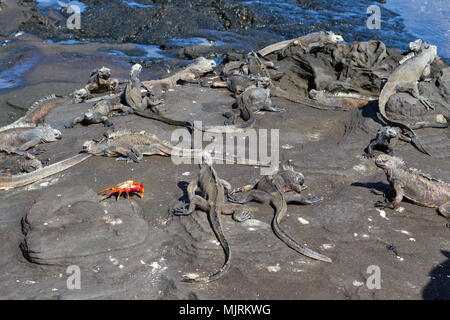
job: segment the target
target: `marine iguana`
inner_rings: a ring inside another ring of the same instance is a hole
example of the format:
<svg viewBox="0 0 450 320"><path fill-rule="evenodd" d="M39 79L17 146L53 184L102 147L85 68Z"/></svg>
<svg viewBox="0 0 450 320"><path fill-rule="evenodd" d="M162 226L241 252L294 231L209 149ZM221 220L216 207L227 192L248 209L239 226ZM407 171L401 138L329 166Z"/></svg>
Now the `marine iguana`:
<svg viewBox="0 0 450 320"><path fill-rule="evenodd" d="M188 81L192 80L197 79L201 76L214 70L216 64L214 60L210 60L203 57L198 57L193 63L182 70L169 77L162 79L157 80L143 81L142 84L148 91L151 91L153 87L157 85L163 87L161 88L167 89L175 86L178 81Z"/></svg>
<svg viewBox="0 0 450 320"><path fill-rule="evenodd" d="M287 40L270 45L258 51L258 54L264 57L274 52L279 51L285 50L290 46L301 46L308 53L314 48L318 47L322 47L328 43L335 43L344 42L342 36L335 34L330 31L328 32L321 32L311 33L301 37L293 39Z"/></svg>
<svg viewBox="0 0 450 320"><path fill-rule="evenodd" d="M125 160L128 162L140 162L144 155L149 155L174 156L182 158L193 158L202 159L205 151L196 149L186 149L175 146L168 142L160 139L155 135L144 131L139 132L135 132L126 129L108 133L100 141L92 140L86 141L83 146L83 152L96 155L100 155L110 157L119 157L118 160ZM270 166L259 162L253 163L247 160L221 153L215 153L211 156L213 160L226 161L232 163L247 165Z"/></svg>
<svg viewBox="0 0 450 320"><path fill-rule="evenodd" d="M369 144L365 150L365 155L368 159L374 157L373 150L378 150L392 156L393 154L393 150L390 144L391 139L398 137L401 140L407 142L411 142L411 139L398 132L392 127L387 126L379 129L375 138L371 140Z"/></svg>
<svg viewBox="0 0 450 320"><path fill-rule="evenodd" d="M324 199L320 197L305 198L299 193L307 188L304 184L304 177L300 172L296 172L291 165L284 165L282 170L271 176L265 176L254 186L249 185L244 187L233 190L228 197L229 201L235 203L244 204L252 201L256 201L265 204L271 204L275 207L276 211L272 224L273 231L277 236L282 241L291 248L299 253L314 259L327 262L332 262L331 259L310 249L303 246L294 240L281 229L279 225L286 214L287 210L287 203L308 204L313 204ZM236 192L250 191L243 197L234 196Z"/></svg>
<svg viewBox="0 0 450 320"><path fill-rule="evenodd" d="M28 109L25 115L11 124L5 126L0 128L0 132L15 128L35 127L39 124L43 122L47 114L53 109L59 105L65 103L71 99L67 97L58 96L53 94L42 98L32 104Z"/></svg>
<svg viewBox="0 0 450 320"><path fill-rule="evenodd" d="M245 64L240 67L243 74L247 74L264 79L268 82L267 88L270 90L271 96L282 98L297 103L303 104L307 106L322 110L339 110L341 111L346 109L337 104L338 105L329 105L325 103L327 102L322 103L309 98L300 96L296 94L286 91L277 86L272 82L271 77L263 57L256 52L250 52L247 56L247 60Z"/></svg>
<svg viewBox="0 0 450 320"><path fill-rule="evenodd" d="M111 74L111 70L105 67L101 67L103 68L93 70L88 81L87 86L86 84L85 88L90 96L91 93L105 93L109 91L113 91L117 89L119 82L117 79L110 79Z"/></svg>
<svg viewBox="0 0 450 320"><path fill-rule="evenodd" d="M386 114L385 107L390 97L396 93L402 91L408 92L417 99L428 109L434 109L434 106L427 99L420 95L417 84L422 76L428 76L430 72L430 65L437 56L437 47L425 43L419 53L398 66L393 70L389 76L387 81L382 88L379 98L379 111L383 119L388 125L400 127L403 131L407 131L410 136L412 144L419 150L424 153L430 155L423 147L412 128L416 124L407 124L397 121L391 120ZM440 123L419 123L418 128L427 127L443 127L444 125Z"/></svg>
<svg viewBox="0 0 450 320"><path fill-rule="evenodd" d="M393 157L385 154L381 154L376 158L375 163L377 167L383 169L390 184L388 191L384 193L386 198L389 194L395 191L395 198L390 202L384 202L378 201L374 206L395 209L405 197L409 200L418 205L433 208L437 208L438 212L450 222L450 184L444 182L429 176L416 169L407 167L403 160L397 157Z"/></svg>
<svg viewBox="0 0 450 320"><path fill-rule="evenodd" d="M156 112L160 111L155 108L161 104L162 100L153 100L148 97L142 97L141 88L142 84L139 77L142 67L139 63L132 66L130 73L130 80L121 96L121 103L132 108L134 114L142 117L159 121L172 125L185 127L192 128L193 124L188 121L182 121L170 119L162 116ZM153 112L147 112L145 108L150 107ZM151 91L153 87L146 89Z"/></svg>
<svg viewBox="0 0 450 320"><path fill-rule="evenodd" d="M223 114L228 118L224 125L233 125L239 128L247 128L252 127L255 121L253 110L258 111L264 110L274 112L279 112L284 111L284 108L277 106L273 106L270 97L270 90L261 87L251 86L246 88L244 92L239 95L236 102L237 108L232 111L234 112L228 112ZM235 123L236 115L235 110L245 122L239 125Z"/></svg>
<svg viewBox="0 0 450 320"><path fill-rule="evenodd" d="M231 252L230 247L224 235L220 222L219 215L224 214L228 215L232 213L234 221L242 222L248 219L252 218L251 212L244 207L226 202L225 194L231 189L231 185L227 182L219 178L214 168L206 161L200 165L200 170L197 179L191 182L187 188L189 200L189 205L183 205L183 207L177 207L172 210L174 214L180 216L184 216L192 214L197 209L206 212L211 226L216 236L223 248L225 255L225 262L221 268L216 272L206 277L191 278L185 275L183 281L190 282L209 282L217 280L223 276L231 266ZM196 194L196 189L200 189L200 194Z"/></svg>
<svg viewBox="0 0 450 320"><path fill-rule="evenodd" d="M0 132L0 151L10 153L14 153L22 155L25 155L27 150L41 143L53 142L61 138L62 136L60 131L52 128L49 124L43 124L36 127L15 128L7 130Z"/></svg>
<svg viewBox="0 0 450 320"><path fill-rule="evenodd" d="M82 116L76 117L69 123L64 126L67 128L71 128L80 123L88 125L89 124L94 124L103 123L107 127L112 126L112 124L109 120L111 113L118 110L121 114L125 115L129 113L133 113L133 109L124 105L120 104L113 104L107 100L101 100L85 113Z"/></svg>

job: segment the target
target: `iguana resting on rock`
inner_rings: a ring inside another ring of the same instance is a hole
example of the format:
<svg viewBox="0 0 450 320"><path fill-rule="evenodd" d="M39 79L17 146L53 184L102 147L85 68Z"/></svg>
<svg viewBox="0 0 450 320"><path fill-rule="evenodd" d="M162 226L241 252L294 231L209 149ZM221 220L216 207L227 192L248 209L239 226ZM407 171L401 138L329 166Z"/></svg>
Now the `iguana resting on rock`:
<svg viewBox="0 0 450 320"><path fill-rule="evenodd" d="M447 125L440 123L420 123L416 126L413 124L407 124L397 121L391 120L386 114L385 108L389 98L399 91L408 92L417 99L428 109L434 109L433 105L427 99L420 95L417 84L420 79L429 75L430 71L430 64L433 62L437 55L437 47L432 45L424 44L419 54L407 60L392 71L381 91L379 98L379 111L383 119L388 125L400 127L403 131L407 131L410 135L411 141L421 152L430 155L421 145L421 144L412 128L433 127L442 127Z"/></svg>
<svg viewBox="0 0 450 320"><path fill-rule="evenodd" d="M43 124L36 127L15 128L7 130L0 132L0 151L10 153L14 153L22 155L27 155L26 151L31 148L41 143L53 142L61 138L62 136L60 131L52 128L47 124Z"/></svg>
<svg viewBox="0 0 450 320"><path fill-rule="evenodd" d="M173 87L180 81L191 81L195 79L199 79L201 76L214 70L216 64L214 60L210 60L203 57L199 57L190 65L184 69L167 78L157 80L143 81L142 84L148 91L151 91L154 86L160 86L164 89L167 89Z"/></svg>
<svg viewBox="0 0 450 320"><path fill-rule="evenodd" d="M252 127L254 123L254 119L253 110L258 111L263 110L273 112L279 112L284 110L284 108L277 106L273 106L270 97L270 90L261 87L251 86L246 88L244 92L239 95L236 102L237 108L230 112L225 113L225 115L228 119L225 123L225 125L233 125L240 128L245 128ZM236 115L235 110L245 122L240 125L235 124Z"/></svg>
<svg viewBox="0 0 450 320"><path fill-rule="evenodd" d="M74 91L70 96L75 99L76 102L83 102L88 99L92 98L92 93L105 93L117 90L120 82L116 79L110 79L111 74L111 70L109 68L103 67L102 68L93 70L87 83L85 87Z"/></svg>
<svg viewBox="0 0 450 320"><path fill-rule="evenodd" d="M226 202L225 194L231 189L231 185L227 182L219 178L213 167L210 164L204 163L200 165L200 171L197 179L191 182L187 188L189 200L189 205L181 207L174 208L173 213L176 215L191 215L196 209L207 212L209 221L216 236L223 248L225 255L225 262L221 268L217 272L206 277L193 278L185 276L184 281L189 282L209 282L217 280L225 274L231 265L231 251L222 229L219 216L222 214L232 214L235 221L242 222L252 217L251 212L244 207ZM200 189L200 194L196 194L197 189Z"/></svg>
<svg viewBox="0 0 450 320"><path fill-rule="evenodd" d="M391 139L398 137L401 140L407 142L411 142L411 139L398 132L392 127L387 126L379 129L375 138L371 140L369 144L365 150L365 155L368 159L374 157L373 150L381 151L389 155L393 156L393 150L390 145Z"/></svg>
<svg viewBox="0 0 450 320"><path fill-rule="evenodd" d="M119 130L119 131L108 133L104 138L99 141L92 140L84 142L83 151L94 155L100 155L110 157L119 157L118 160L125 160L128 162L138 162L142 159L144 155L149 155L174 156L182 158L191 158L202 159L204 151L195 149L185 149L174 146L170 143L159 139L156 135L148 133L144 131L138 132L133 132L129 130ZM211 156L213 160L226 161L230 163L236 163L246 165L256 165L267 166L259 163L254 164L249 161L221 153L215 153Z"/></svg>
<svg viewBox="0 0 450 320"><path fill-rule="evenodd" d="M244 92L239 95L235 104L236 108L231 111L233 112L225 112L224 116L228 118L225 122L225 126L205 126L199 127L194 125L194 128L200 130L207 132L222 133L236 133L253 127L255 123L254 111L264 110L274 112L279 112L284 110L284 108L277 106L273 106L270 97L270 90L261 87L251 86L246 88ZM244 122L236 124L236 116L240 116L244 121Z"/></svg>
<svg viewBox="0 0 450 320"><path fill-rule="evenodd" d="M180 121L167 118L159 115L158 105L161 105L162 100L156 100L152 99L148 96L142 97L141 86L142 84L139 78L140 73L142 69L142 65L136 64L132 66L130 73L130 80L121 96L121 103L132 108L134 114L138 115L142 117L160 121L171 125L182 126L192 128L192 124L187 121ZM152 112L146 111L147 107L151 108ZM152 90L156 85L156 84L151 87L147 90Z"/></svg>
<svg viewBox="0 0 450 320"><path fill-rule="evenodd" d="M271 176L265 176L254 186L250 185L232 191L229 196L229 201L236 203L243 204L247 203L251 201L256 201L265 204L271 204L275 207L276 211L272 224L273 231L279 238L291 248L296 251L311 258L327 262L333 261L329 258L301 245L284 232L279 225L286 214L287 210L287 203L308 204L312 204L322 200L322 197L314 197L306 199L299 193L307 188L304 184L304 177L300 172L296 172L293 167L289 165L284 165L283 170ZM245 197L238 197L233 194L244 191L249 191Z"/></svg>
<svg viewBox="0 0 450 320"><path fill-rule="evenodd" d="M395 191L395 198L390 202L377 202L376 207L386 207L394 209L399 205L403 198L407 199L418 205L433 208L437 208L439 213L443 216L450 222L450 184L444 182L433 178L416 169L408 168L402 159L383 154L376 158L375 163L377 167L383 169L390 184L389 190L385 194L386 198L391 193Z"/></svg>
<svg viewBox="0 0 450 320"><path fill-rule="evenodd" d="M335 43L344 42L343 37L332 32L317 32L315 33L311 33L301 37L276 43L268 46L258 51L258 55L259 54L264 57L274 52L279 51L283 51L290 46L301 46L307 53L311 52L314 48L321 47L328 43Z"/></svg>
<svg viewBox="0 0 450 320"><path fill-rule="evenodd" d="M229 72L235 77L241 73L244 75L251 75L259 79L264 80L263 83L267 81L267 88L270 90L271 96L283 98L290 101L306 105L321 110L347 110L338 105L326 105L327 101L323 102L320 102L288 92L275 85L271 80L271 75L267 68L268 62L256 52L250 52L247 56L247 61L241 65L237 64L235 65L239 67L239 71L232 72L231 68ZM222 85L216 84L217 87L223 87Z"/></svg>
<svg viewBox="0 0 450 320"><path fill-rule="evenodd" d="M0 128L0 132L15 128L35 127L40 123L44 122L45 117L51 110L60 105L70 100L71 99L67 97L62 97L54 94L42 98L37 101L30 107L25 115L13 123Z"/></svg>
<svg viewBox="0 0 450 320"><path fill-rule="evenodd" d="M94 106L81 116L75 118L69 123L64 126L67 128L73 128L76 124L81 123L86 125L102 123L108 127L113 125L109 120L111 113L117 111L124 115L129 113L133 113L133 109L124 105L120 104L113 104L107 100L102 100L94 105Z"/></svg>

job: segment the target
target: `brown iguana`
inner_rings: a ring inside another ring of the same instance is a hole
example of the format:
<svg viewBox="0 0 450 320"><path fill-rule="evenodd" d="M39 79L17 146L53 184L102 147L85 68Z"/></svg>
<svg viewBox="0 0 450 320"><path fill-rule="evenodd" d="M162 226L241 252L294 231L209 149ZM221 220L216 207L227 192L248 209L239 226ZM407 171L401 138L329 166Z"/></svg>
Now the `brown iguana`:
<svg viewBox="0 0 450 320"><path fill-rule="evenodd" d="M83 152L110 157L119 157L118 160L125 160L128 162L138 162L142 159L144 155L149 155L174 156L182 158L193 158L202 159L205 151L196 149L188 149L177 147L166 141L161 140L156 135L143 131L139 132L135 132L125 129L106 134L104 138L99 141L94 140L86 141L83 146ZM214 153L211 159L246 165L270 166L268 164L254 163L247 160L221 153Z"/></svg>
<svg viewBox="0 0 450 320"><path fill-rule="evenodd" d="M61 138L62 136L60 131L52 128L49 124L43 124L36 127L15 128L7 130L0 132L0 151L10 153L14 153L22 155L25 155L27 150L41 143L53 142Z"/></svg>
<svg viewBox="0 0 450 320"><path fill-rule="evenodd" d="M412 128L435 127L444 127L448 124L436 123L426 123L422 122L417 124L407 124L389 119L386 113L385 107L391 96L401 91L408 92L417 99L428 109L434 109L433 105L427 99L420 95L418 88L418 82L421 78L429 75L430 71L430 65L437 56L437 47L424 43L422 48L418 54L396 67L389 76L387 81L382 88L379 98L379 111L383 119L388 125L400 127L403 131L407 131L410 135L411 141L417 149L426 154L430 155L423 147Z"/></svg>
<svg viewBox="0 0 450 320"><path fill-rule="evenodd" d="M300 172L296 172L291 165L284 165L282 170L271 176L265 176L254 186L250 185L232 191L229 196L229 201L235 203L244 204L251 201L256 201L265 204L271 204L275 207L276 211L272 224L273 230L277 237L294 250L304 255L317 260L328 262L333 261L329 258L301 245L284 232L279 225L281 221L286 214L287 210L287 203L308 204L312 204L322 200L322 197L312 197L306 199L299 193L307 188L304 184L304 177ZM243 197L234 196L234 194L243 191L250 191Z"/></svg>
<svg viewBox="0 0 450 320"><path fill-rule="evenodd" d="M375 205L379 207L395 209L399 204L405 198L418 205L433 208L437 208L439 213L443 216L450 222L450 184L444 182L433 178L416 169L407 167L402 159L384 154L381 154L376 158L375 163L377 167L383 169L390 184L389 190L385 194L386 198L395 190L395 198L390 202L383 202L379 201Z"/></svg>
<svg viewBox="0 0 450 320"><path fill-rule="evenodd" d="M335 43L344 42L343 37L332 32L317 32L315 33L311 33L301 37L276 43L268 46L258 51L258 55L259 54L264 57L274 52L279 51L283 51L290 46L301 46L308 53L313 49L317 47L322 47L328 43Z"/></svg>
<svg viewBox="0 0 450 320"><path fill-rule="evenodd" d="M217 272L206 277L195 278L184 276L184 281L189 282L208 282L216 280L223 276L227 271L231 264L231 251L222 229L219 216L222 214L232 214L235 221L242 222L252 217L251 213L244 207L226 202L225 194L231 189L231 185L224 180L220 179L212 166L203 162L200 166L200 171L197 179L191 182L187 188L189 200L189 205L181 207L174 208L173 213L176 215L190 215L197 209L208 213L208 219L216 236L223 248L225 255L225 262L221 268ZM200 189L200 194L196 194L196 189Z"/></svg>
<svg viewBox="0 0 450 320"><path fill-rule="evenodd" d="M67 97L63 97L54 94L47 96L40 99L31 105L25 115L11 124L5 126L0 128L0 132L15 128L35 127L39 124L43 122L47 114L53 109L58 106L70 100L71 99Z"/></svg>

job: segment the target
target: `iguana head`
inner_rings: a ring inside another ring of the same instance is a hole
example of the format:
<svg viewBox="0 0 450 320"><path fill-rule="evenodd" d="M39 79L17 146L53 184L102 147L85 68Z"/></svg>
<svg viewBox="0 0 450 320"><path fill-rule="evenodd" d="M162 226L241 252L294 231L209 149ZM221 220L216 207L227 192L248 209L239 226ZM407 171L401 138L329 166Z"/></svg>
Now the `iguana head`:
<svg viewBox="0 0 450 320"><path fill-rule="evenodd" d="M44 124L38 127L38 128L40 131L41 141L46 142L52 142L58 140L62 138L62 135L60 131L56 129L53 129L50 125L46 124Z"/></svg>
<svg viewBox="0 0 450 320"><path fill-rule="evenodd" d="M344 42L344 40L342 36L334 33L330 31L327 32L327 33L331 40L331 42L335 43Z"/></svg>
<svg viewBox="0 0 450 320"><path fill-rule="evenodd" d="M103 154L103 149L100 145L98 141L92 140L87 140L83 145L82 153L83 152L84 152L92 154L99 155Z"/></svg>
<svg viewBox="0 0 450 320"><path fill-rule="evenodd" d="M299 192L304 189L305 189L304 182L304 177L302 173L295 171L291 161L290 160L287 164L283 165L283 170L279 172L279 174L283 179L285 181L285 185L295 191Z"/></svg>
<svg viewBox="0 0 450 320"><path fill-rule="evenodd" d="M427 52L429 56L429 58L428 62L431 63L432 63L437 56L437 46L431 45L427 43L424 43L423 46L423 52Z"/></svg>
<svg viewBox="0 0 450 320"><path fill-rule="evenodd" d="M405 164L403 160L397 157L392 156L385 154L380 154L375 160L375 162L376 166L385 170L389 170L397 168L400 168L405 166Z"/></svg>
<svg viewBox="0 0 450 320"><path fill-rule="evenodd" d="M397 136L397 131L393 128L388 126L380 129L379 132L383 134L385 137L389 138L393 138Z"/></svg>

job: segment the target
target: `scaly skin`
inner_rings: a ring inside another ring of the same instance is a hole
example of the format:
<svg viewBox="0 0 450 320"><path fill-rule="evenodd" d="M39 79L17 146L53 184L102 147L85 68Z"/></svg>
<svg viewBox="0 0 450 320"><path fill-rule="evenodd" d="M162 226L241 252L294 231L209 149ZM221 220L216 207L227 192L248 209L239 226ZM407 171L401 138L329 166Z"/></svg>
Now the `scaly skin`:
<svg viewBox="0 0 450 320"><path fill-rule="evenodd" d="M287 210L287 203L307 204L311 204L322 200L322 197L314 197L306 199L301 196L300 192L307 188L304 184L304 179L302 174L294 171L293 167L287 166L281 171L271 176L265 176L254 186L247 186L235 190L230 193L229 201L236 203L244 204L253 200L265 204L271 204L275 207L276 211L272 224L273 231L277 236L282 241L291 248L299 253L314 259L332 263L331 259L310 249L303 246L294 240L281 229L279 225L286 214ZM250 191L243 197L238 197L233 194L242 191Z"/></svg>
<svg viewBox="0 0 450 320"><path fill-rule="evenodd" d="M418 205L433 208L437 208L439 213L446 218L450 223L450 186L449 184L429 176L416 169L408 168L400 158L382 154L376 158L375 163L379 168L383 169L391 186L385 195L395 191L396 195L393 201L389 202L377 202L375 206L382 207L395 208L399 205L403 198L407 199Z"/></svg>
<svg viewBox="0 0 450 320"><path fill-rule="evenodd" d="M239 222L252 218L250 212L243 207L234 205L226 202L225 198L225 194L230 188L229 183L219 178L213 167L209 164L203 163L200 167L200 171L197 179L191 182L188 187L189 205L174 209L174 215L190 215L194 210L198 209L208 213L208 219L216 236L223 248L225 255L225 262L221 268L216 272L206 277L192 278L185 276L184 281L189 282L209 282L217 280L223 276L229 270L231 263L231 249L223 233L219 218L220 214L233 214L233 219ZM196 195L196 189L200 189L200 195Z"/></svg>
<svg viewBox="0 0 450 320"><path fill-rule="evenodd" d="M413 144L423 153L430 155L423 147L420 143L417 136L410 125L397 121L391 120L386 114L385 107L391 96L400 91L408 91L415 97L420 100L423 105L427 108L433 108L431 104L428 100L421 96L418 90L417 83L422 76L428 76L430 65L433 62L437 55L437 47L430 45L422 48L419 54L407 60L392 71L381 91L378 104L380 113L385 122L391 126L396 126L410 133ZM415 127L420 128L428 126L437 127L446 127L448 124L428 124L420 123Z"/></svg>
<svg viewBox="0 0 450 320"><path fill-rule="evenodd" d="M134 132L127 130L118 130L120 131L110 133L100 141L91 140L84 143L83 151L91 154L112 157L119 157L120 160L127 160L127 162L138 162L142 159L144 155L151 156L151 155L174 156L182 158L201 159L204 155L204 151L195 149L185 149L174 146L168 142L160 139L154 134L143 132ZM212 160L226 161L230 163L236 163L246 165L252 165L269 166L258 162L252 163L244 159L241 159L221 153L212 155Z"/></svg>
<svg viewBox="0 0 450 320"><path fill-rule="evenodd" d="M49 125L45 124L35 127L15 128L6 130L0 132L0 151L9 152L23 152L35 146L40 143L47 142L52 142L61 139L61 131L51 128Z"/></svg>
<svg viewBox="0 0 450 320"><path fill-rule="evenodd" d="M345 42L341 35L337 35L331 32L318 32L316 33L311 33L301 37L276 43L268 46L258 51L258 55L259 54L264 57L274 52L284 50L290 46L294 45L297 46L302 46L306 52L310 52L314 47L322 46L327 43L332 43Z"/></svg>
<svg viewBox="0 0 450 320"><path fill-rule="evenodd" d="M43 98L33 104L29 109L25 115L13 123L9 125L0 128L0 132L15 128L32 127L36 127L38 124L43 123L46 116L51 110L60 105L66 102L70 101L70 98L57 96L54 94Z"/></svg>

